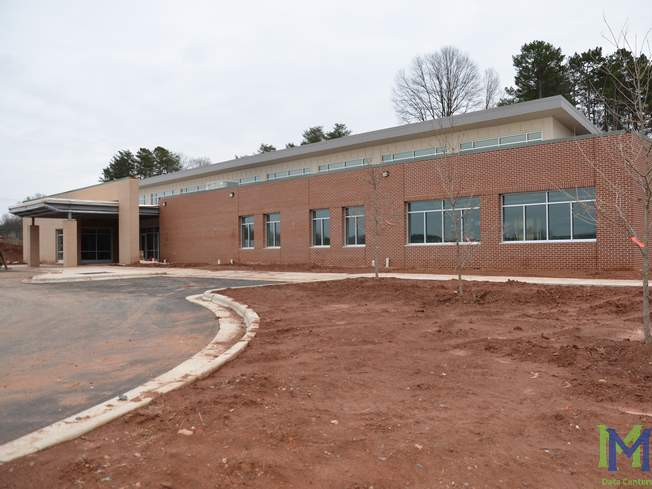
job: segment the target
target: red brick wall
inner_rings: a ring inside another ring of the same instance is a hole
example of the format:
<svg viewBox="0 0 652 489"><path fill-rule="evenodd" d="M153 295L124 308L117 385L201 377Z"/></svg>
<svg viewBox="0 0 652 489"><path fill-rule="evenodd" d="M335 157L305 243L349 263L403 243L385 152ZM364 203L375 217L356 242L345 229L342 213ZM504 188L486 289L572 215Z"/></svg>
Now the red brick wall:
<svg viewBox="0 0 652 489"><path fill-rule="evenodd" d="M599 200L610 193L608 181L621 179L628 192L632 191L609 151L622 135L542 144L462 155L455 155L442 159L373 167L183 195L166 199L161 209L161 257L176 263L225 263L304 264L347 267L369 267L374 256L379 255L381 266L389 258L391 268L412 269L451 270L455 265L456 245L406 246L406 202L422 199L447 199L453 191L456 195L478 195L481 200L481 244L461 246L469 269L519 271L569 270L594 271L632 268L636 266L636 253L623 230L614 223L615 219L599 219L596 242L502 243L500 194L504 193L551 190L595 185ZM364 248L343 247L343 207L365 205L367 244ZM326 249L311 248L310 209L330 208L331 217L331 247ZM281 249L265 249L264 213L281 212ZM255 215L255 250L242 250L239 246L239 216ZM628 212L636 218L633 204ZM385 169L390 176L380 176Z"/></svg>

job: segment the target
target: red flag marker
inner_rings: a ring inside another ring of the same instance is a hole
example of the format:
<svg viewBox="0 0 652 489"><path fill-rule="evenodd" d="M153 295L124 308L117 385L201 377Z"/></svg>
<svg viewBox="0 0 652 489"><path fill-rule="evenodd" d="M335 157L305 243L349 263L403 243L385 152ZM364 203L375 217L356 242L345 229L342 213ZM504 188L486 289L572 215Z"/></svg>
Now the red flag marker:
<svg viewBox="0 0 652 489"><path fill-rule="evenodd" d="M640 248L642 249L645 248L645 244L638 239L637 237L633 236L629 238L630 240L631 241Z"/></svg>

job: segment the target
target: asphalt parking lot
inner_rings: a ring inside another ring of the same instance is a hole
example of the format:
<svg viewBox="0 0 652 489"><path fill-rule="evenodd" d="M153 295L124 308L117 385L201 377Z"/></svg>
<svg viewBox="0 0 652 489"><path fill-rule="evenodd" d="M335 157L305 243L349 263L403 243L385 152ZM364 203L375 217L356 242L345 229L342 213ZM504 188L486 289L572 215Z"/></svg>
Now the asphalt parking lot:
<svg viewBox="0 0 652 489"><path fill-rule="evenodd" d="M26 284L21 281L34 274L22 271L0 272L0 443L4 443L122 393L174 367L205 346L216 334L217 322L213 314L204 308L186 301L185 297L213 288L256 285L264 282L238 280L159 277L41 285Z"/></svg>

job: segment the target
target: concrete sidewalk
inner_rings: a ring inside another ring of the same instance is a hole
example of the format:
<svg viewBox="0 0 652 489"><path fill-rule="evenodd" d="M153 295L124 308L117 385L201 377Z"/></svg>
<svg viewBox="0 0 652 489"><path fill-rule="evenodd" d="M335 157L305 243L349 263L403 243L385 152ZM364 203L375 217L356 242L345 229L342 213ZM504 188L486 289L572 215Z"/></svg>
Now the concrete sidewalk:
<svg viewBox="0 0 652 489"><path fill-rule="evenodd" d="M207 270L187 268L158 268L101 266L83 266L79 267L47 269L46 273L39 273L39 269L33 269L36 274L32 279L32 283L52 283L118 279L158 276L224 279L259 280L289 283L297 283L374 277L372 273L291 272L240 270ZM538 277L473 275L464 275L464 280L471 281L500 282L515 281L532 284L619 287L641 287L641 281L628 279L605 279ZM381 273L381 277L418 280L446 281L456 279L455 275L447 274L395 273Z"/></svg>

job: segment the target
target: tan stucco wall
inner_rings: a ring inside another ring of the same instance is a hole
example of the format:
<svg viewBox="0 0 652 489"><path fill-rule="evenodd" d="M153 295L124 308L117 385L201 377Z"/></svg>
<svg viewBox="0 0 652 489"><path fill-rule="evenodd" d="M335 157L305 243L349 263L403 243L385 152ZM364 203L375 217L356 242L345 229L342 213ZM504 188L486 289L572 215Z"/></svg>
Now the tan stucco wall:
<svg viewBox="0 0 652 489"><path fill-rule="evenodd" d="M129 178L54 195L49 197L85 200L114 201L119 201L119 253L118 262L125 264L138 262L140 258L139 243L139 217L138 194L138 180ZM56 229L63 229L63 219L45 219L37 218L34 223L39 225L41 263L56 263ZM30 245L28 228L31 223L31 218L23 220L24 239L23 244L23 255L25 262L28 258Z"/></svg>
<svg viewBox="0 0 652 489"><path fill-rule="evenodd" d="M129 264L138 262L140 258L139 243L139 226L138 179L128 178L55 195L55 197L85 200L119 201L119 262L123 264Z"/></svg>
<svg viewBox="0 0 652 489"><path fill-rule="evenodd" d="M36 218L34 223L39 226L39 236L40 258L42 263L51 264L56 262L56 229L63 229L63 220L59 219L40 219ZM23 218L23 259L26 263L28 261L30 246L29 227L31 223L31 218Z"/></svg>
<svg viewBox="0 0 652 489"><path fill-rule="evenodd" d="M220 173L206 177L194 178L152 186L141 187L139 195L146 197L146 203L150 205L150 197L152 193L174 190L175 194L180 194L180 188L197 185L203 185L218 181L237 181L241 178L258 176L260 181L265 181L267 173L295 169L310 168L313 173L317 172L320 165L362 158L366 158L372 164L380 163L383 154L396 153L404 151L422 149L433 147L447 146L456 150L462 142L473 140L541 131L544 140L554 139L569 136L571 132L553 117L540 118L520 121L513 123L449 133L450 134L418 138L392 143L370 146L353 150L337 152L326 155L311 157L249 169Z"/></svg>

